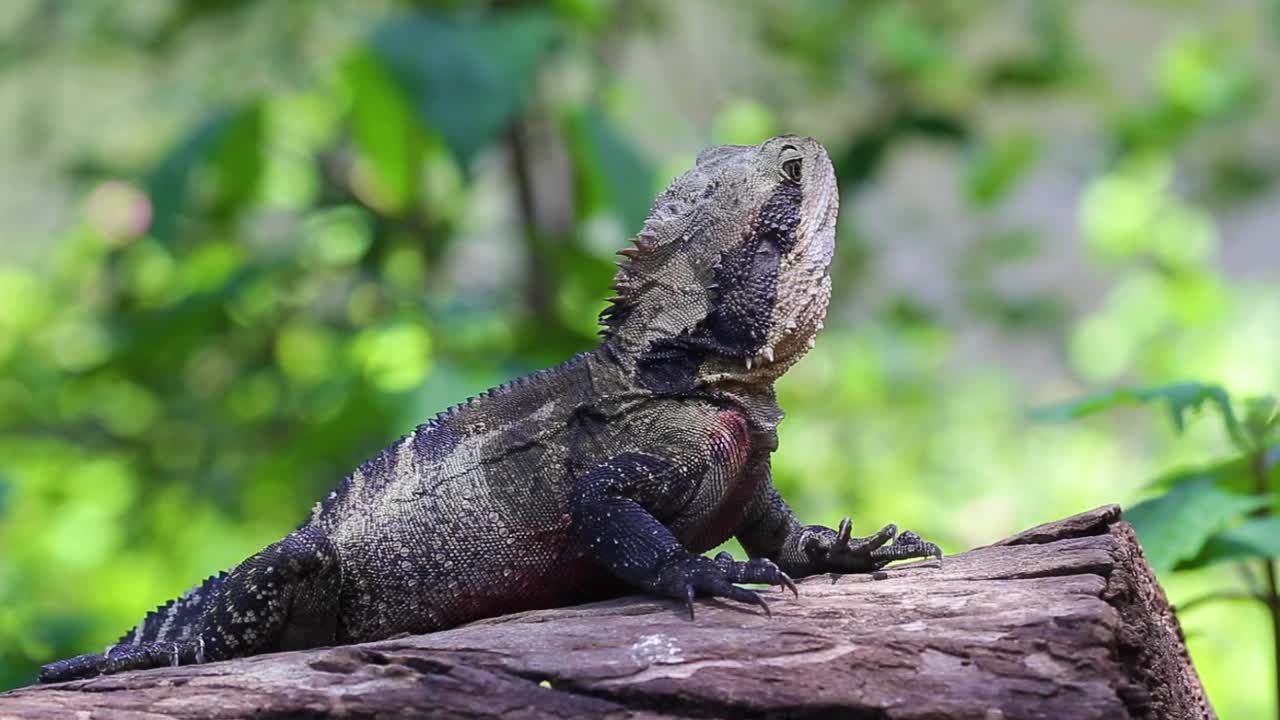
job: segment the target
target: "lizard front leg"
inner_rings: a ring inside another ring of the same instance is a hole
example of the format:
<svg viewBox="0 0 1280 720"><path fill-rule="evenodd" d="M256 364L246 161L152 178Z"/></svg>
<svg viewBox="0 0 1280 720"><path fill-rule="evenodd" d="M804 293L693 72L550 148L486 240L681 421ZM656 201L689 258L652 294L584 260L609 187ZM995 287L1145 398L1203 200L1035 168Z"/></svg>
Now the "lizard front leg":
<svg viewBox="0 0 1280 720"><path fill-rule="evenodd" d="M668 517L689 505L699 489L698 469L648 453L630 452L616 456L576 478L572 504L573 529L595 560L627 584L652 594L684 600L692 620L694 596L723 597L760 606L768 613L768 606L757 592L739 587L735 583L759 583L781 585L795 589L789 577L772 561L762 558L740 563L721 556L714 560L688 551L659 517Z"/></svg>
<svg viewBox="0 0 1280 720"><path fill-rule="evenodd" d="M875 571L896 560L933 557L941 559L941 548L910 531L900 531L891 523L868 537L852 537L852 521L846 517L836 529L818 525L803 525L771 483L767 464L763 464L752 471L764 473L743 524L736 535L750 556L773 559L786 572L797 577L826 572L853 573Z"/></svg>

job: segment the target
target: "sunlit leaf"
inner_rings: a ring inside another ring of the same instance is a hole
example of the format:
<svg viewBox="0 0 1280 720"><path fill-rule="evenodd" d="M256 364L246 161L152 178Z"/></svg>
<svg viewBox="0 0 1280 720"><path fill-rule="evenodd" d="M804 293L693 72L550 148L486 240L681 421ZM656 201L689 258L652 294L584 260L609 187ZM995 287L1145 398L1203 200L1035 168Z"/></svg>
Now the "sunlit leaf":
<svg viewBox="0 0 1280 720"><path fill-rule="evenodd" d="M160 306L178 300L184 291L179 282L178 266L171 249L152 239L144 239L130 245L122 254L120 263L122 287L143 307Z"/></svg>
<svg viewBox="0 0 1280 720"><path fill-rule="evenodd" d="M213 292L226 285L245 262L245 252L239 244L225 241L205 242L187 254L183 259L180 270L183 284L189 292Z"/></svg>
<svg viewBox="0 0 1280 720"><path fill-rule="evenodd" d="M758 102L747 100L737 100L720 111L713 120L712 138L716 144L754 144L759 143L777 133L777 117L767 108Z"/></svg>
<svg viewBox="0 0 1280 720"><path fill-rule="evenodd" d="M1124 516L1136 529L1149 562L1157 572L1168 571L1199 553L1208 538L1232 521L1248 513L1266 506L1270 501L1270 497L1240 495L1223 490L1207 478L1175 485L1167 494L1141 502L1125 511Z"/></svg>
<svg viewBox="0 0 1280 720"><path fill-rule="evenodd" d="M302 255L304 260L315 265L344 265L356 262L367 252L371 244L372 220L364 210L355 206L339 206L315 213L306 220Z"/></svg>
<svg viewBox="0 0 1280 720"><path fill-rule="evenodd" d="M548 4L555 8L559 18L583 28L598 31L609 26L610 20L619 14L619 4L608 0L555 0Z"/></svg>
<svg viewBox="0 0 1280 720"><path fill-rule="evenodd" d="M351 55L341 70L351 95L350 119L352 136L357 148L376 172L380 191L385 196L383 204L393 210L401 210L412 205L419 192L422 166L423 132L409 99L378 57L363 47Z"/></svg>
<svg viewBox="0 0 1280 720"><path fill-rule="evenodd" d="M253 103L232 115L212 148L211 159L217 196L215 201L222 210L231 212L249 205L257 196L264 170L264 145L265 127L263 106L259 103Z"/></svg>
<svg viewBox="0 0 1280 720"><path fill-rule="evenodd" d="M300 321L289 324L282 329L276 340L276 357L279 365L286 375L302 383L319 383L327 377L337 359L337 340L332 332L326 328Z"/></svg>
<svg viewBox="0 0 1280 720"><path fill-rule="evenodd" d="M1196 115L1210 116L1230 112L1238 109L1256 94L1257 81L1250 66L1241 56L1237 47L1220 36L1210 36L1203 34L1183 34L1175 36L1162 50L1159 82L1161 91L1168 100L1183 110Z"/></svg>
<svg viewBox="0 0 1280 720"><path fill-rule="evenodd" d="M4 307L4 312L0 313L0 324L15 333L23 333L43 327L46 323L55 306L52 289L40 276L26 269L14 266L0 265L0 307Z"/></svg>
<svg viewBox="0 0 1280 720"><path fill-rule="evenodd" d="M375 387L387 392L400 392L412 389L422 382L431 368L432 346L430 335L425 327L414 323L401 322L366 330L350 343L349 353Z"/></svg>
<svg viewBox="0 0 1280 720"><path fill-rule="evenodd" d="M1280 557L1280 517L1269 516L1249 519L1238 525L1221 530L1207 539L1199 552L1194 557L1179 564L1177 569L1190 569L1218 563L1238 561L1259 558L1273 558Z"/></svg>
<svg viewBox="0 0 1280 720"><path fill-rule="evenodd" d="M1080 211L1084 236L1090 250L1099 257L1111 260L1127 260L1146 251L1153 242L1152 227L1169 201L1167 191L1172 175L1172 162L1166 153L1153 153L1132 154L1110 172L1093 180L1086 189L1081 202Z"/></svg>
<svg viewBox="0 0 1280 720"><path fill-rule="evenodd" d="M526 12L505 14L453 16L421 13L395 18L381 25L371 37L371 48L399 82L425 124L440 133L465 167L476 153L500 137L528 101L543 58L557 35L553 19L541 13Z"/></svg>
<svg viewBox="0 0 1280 720"><path fill-rule="evenodd" d="M1170 417L1176 429L1182 431L1186 424L1186 416L1189 411L1198 410L1207 403L1217 409L1232 440L1243 449L1247 447L1229 395L1221 386L1189 382L1170 385L1141 388L1123 388L1087 396L1071 402L1037 408L1029 412L1034 420L1049 422L1064 422L1088 416L1119 407L1157 403L1167 403Z"/></svg>

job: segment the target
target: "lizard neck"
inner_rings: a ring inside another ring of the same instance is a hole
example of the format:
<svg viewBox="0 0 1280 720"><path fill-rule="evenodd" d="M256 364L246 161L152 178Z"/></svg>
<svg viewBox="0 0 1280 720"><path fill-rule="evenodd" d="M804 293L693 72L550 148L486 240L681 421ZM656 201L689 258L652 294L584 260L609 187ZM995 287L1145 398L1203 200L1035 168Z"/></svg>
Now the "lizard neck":
<svg viewBox="0 0 1280 720"><path fill-rule="evenodd" d="M747 374L727 373L705 373L691 357L667 354L650 365L645 356L631 352L614 338L608 338L591 354L594 382L609 378L608 383L624 394L674 397L703 398L715 402L735 405L746 413L757 430L772 432L783 419L783 413L777 402L773 381L776 376L764 372Z"/></svg>

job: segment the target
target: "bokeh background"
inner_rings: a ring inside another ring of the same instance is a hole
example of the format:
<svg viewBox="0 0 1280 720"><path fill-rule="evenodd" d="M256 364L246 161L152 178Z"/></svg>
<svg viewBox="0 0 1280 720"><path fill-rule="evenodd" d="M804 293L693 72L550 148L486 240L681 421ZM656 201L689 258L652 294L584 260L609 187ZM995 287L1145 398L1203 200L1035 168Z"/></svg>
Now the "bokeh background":
<svg viewBox="0 0 1280 720"><path fill-rule="evenodd" d="M1134 411L1061 426L1030 422L1026 408L1117 385L1208 380L1244 396L1280 390L1280 4L1274 0L921 0L430 2L379 0L6 0L0 4L0 689L30 682L39 662L104 647L156 605L288 532L349 469L448 404L592 346L612 275L612 255L639 226L653 195L710 143L753 143L779 131L811 135L828 145L840 176L843 198L832 313L815 351L785 377L777 483L808 520L831 523L850 512L864 529L892 519L957 551L1104 502L1134 503L1162 470L1219 456L1228 446L1217 422L1198 422L1178 436L1158 414ZM1182 613L1192 653L1221 717L1275 717L1265 611L1253 604L1217 603ZM1164 578L1175 603L1241 584L1235 571L1221 566Z"/></svg>

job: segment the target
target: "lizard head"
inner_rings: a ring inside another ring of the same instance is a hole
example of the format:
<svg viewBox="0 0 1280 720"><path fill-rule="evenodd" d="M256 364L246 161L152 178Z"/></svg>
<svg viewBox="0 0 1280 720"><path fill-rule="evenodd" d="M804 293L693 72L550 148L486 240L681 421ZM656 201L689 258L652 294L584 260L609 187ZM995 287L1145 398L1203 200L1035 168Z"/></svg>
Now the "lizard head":
<svg viewBox="0 0 1280 720"><path fill-rule="evenodd" d="M618 294L602 315L606 338L634 361L640 382L652 390L678 390L699 382L733 379L749 382L770 382L808 351L825 315L830 295L829 266L833 255L838 201L835 173L824 147L813 139L781 135L754 146L716 146L701 152L695 165L660 194L633 246L619 252L624 256L614 287Z"/></svg>

